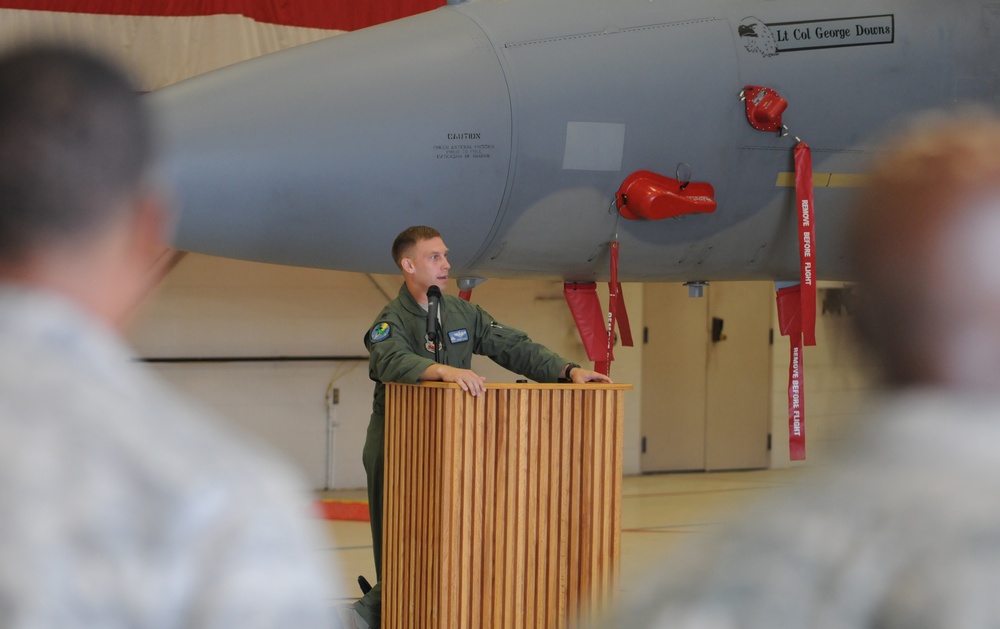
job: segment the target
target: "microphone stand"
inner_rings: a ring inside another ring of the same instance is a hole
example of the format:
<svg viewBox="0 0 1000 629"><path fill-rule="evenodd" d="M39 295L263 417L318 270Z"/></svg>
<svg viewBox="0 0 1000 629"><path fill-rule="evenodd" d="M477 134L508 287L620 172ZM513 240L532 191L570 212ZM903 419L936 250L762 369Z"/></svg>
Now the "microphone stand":
<svg viewBox="0 0 1000 629"><path fill-rule="evenodd" d="M435 363L443 364L441 360L441 341L442 331L440 322L435 316L434 324L435 330L434 345Z"/></svg>
<svg viewBox="0 0 1000 629"><path fill-rule="evenodd" d="M428 311L427 334L428 338L433 344L434 350L435 362L441 364L440 348L441 326L439 320L441 293L439 287L433 285L427 290L428 304Z"/></svg>

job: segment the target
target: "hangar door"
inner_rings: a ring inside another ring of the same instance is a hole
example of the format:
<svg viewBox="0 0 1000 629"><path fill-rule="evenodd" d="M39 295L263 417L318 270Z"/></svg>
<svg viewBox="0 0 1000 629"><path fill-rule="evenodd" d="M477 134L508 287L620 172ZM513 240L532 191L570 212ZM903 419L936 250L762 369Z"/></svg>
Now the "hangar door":
<svg viewBox="0 0 1000 629"><path fill-rule="evenodd" d="M772 282L716 282L707 287L703 298L689 298L687 289L677 284L648 284L644 287L643 316L645 329L642 365L642 409L641 426L643 438L641 465L642 472L721 470L767 468L769 464L768 439L770 420L770 344L771 302L774 298ZM713 323L722 330L713 341Z"/></svg>

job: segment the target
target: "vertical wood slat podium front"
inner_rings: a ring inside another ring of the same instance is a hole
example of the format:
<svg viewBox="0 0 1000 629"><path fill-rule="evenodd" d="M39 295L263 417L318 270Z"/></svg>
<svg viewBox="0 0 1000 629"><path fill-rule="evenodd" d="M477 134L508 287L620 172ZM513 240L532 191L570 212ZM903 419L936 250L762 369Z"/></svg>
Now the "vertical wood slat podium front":
<svg viewBox="0 0 1000 629"><path fill-rule="evenodd" d="M384 497L382 625L387 629L562 629L594 615L609 604L617 588L620 559L620 523L624 393L631 385L488 384L485 396L472 397L454 384L424 383L420 385L387 384Z"/></svg>

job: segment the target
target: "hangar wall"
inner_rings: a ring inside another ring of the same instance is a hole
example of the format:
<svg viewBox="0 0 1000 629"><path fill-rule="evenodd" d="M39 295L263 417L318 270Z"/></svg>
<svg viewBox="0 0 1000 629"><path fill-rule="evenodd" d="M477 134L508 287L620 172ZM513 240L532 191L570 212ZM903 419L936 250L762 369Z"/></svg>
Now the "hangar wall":
<svg viewBox="0 0 1000 629"><path fill-rule="evenodd" d="M240 15L217 15L172 17L160 16L96 14L70 12L0 9L0 47L9 47L37 41L58 41L87 46L118 60L134 71L140 89L148 91L240 61L335 35L340 31L262 23Z"/></svg>
<svg viewBox="0 0 1000 629"><path fill-rule="evenodd" d="M818 345L804 349L804 367L807 455L806 465L823 464L843 440L844 433L857 421L863 421L871 415L867 404L877 391L872 361L854 341L847 307L841 310L824 309L823 303L828 291L841 289L843 284L832 282L819 282L816 335ZM789 460L788 445L788 403L787 398L789 355L789 339L775 332L771 362L772 438L771 467L778 468L800 465ZM776 305L772 304L772 329L778 329Z"/></svg>
<svg viewBox="0 0 1000 629"><path fill-rule="evenodd" d="M789 339L779 335L774 285L768 281L747 282L711 282L701 299L689 299L686 288L678 284L645 284L642 325L649 329L649 345L643 348L641 376L644 384L641 437L646 447L640 458L642 471L718 470L809 465L824 461L837 446L852 421L869 413L865 403L874 390L874 383L862 352L854 345L842 283L820 282L816 346L804 348L806 462L790 462L788 440L788 397ZM712 322L723 323L724 340L711 342Z"/></svg>
<svg viewBox="0 0 1000 629"><path fill-rule="evenodd" d="M129 338L142 358L192 359L150 365L171 383L242 428L283 452L298 463L314 487L356 488L365 486L360 456L371 408L372 384L368 377L363 336L388 298L395 297L402 280L396 276L377 276L253 263L189 254L168 276L139 311ZM476 289L472 298L500 321L523 330L567 359L587 365L587 358L562 295L562 282L533 280L490 280ZM638 474L639 391L626 400L625 472ZM639 384L640 348L617 348L612 373L616 381ZM491 381L513 381L519 377L478 356L472 366ZM631 312L641 312L642 291L640 285L625 285L625 297ZM327 424L335 424L331 470L327 469ZM339 403L328 408L325 396L329 387L339 389ZM330 357L326 360L286 360L282 357ZM606 284L601 299L607 304Z"/></svg>
<svg viewBox="0 0 1000 629"><path fill-rule="evenodd" d="M362 338L379 310L401 285L398 276L377 276L253 263L190 254L181 261L139 311L130 338L140 355L147 358L183 358L200 360L151 364L163 377L234 424L281 451L299 465L313 487L359 488L365 486L360 456L370 412L372 390ZM847 315L824 314L818 318L818 346L805 350L808 465L823 461L845 426L863 410L863 402L872 389L864 362L850 341ZM475 290L474 300L503 322L525 330L534 338L577 363L588 363L562 295L562 282L534 280L490 280ZM612 374L616 381L633 383L637 389L626 396L624 473L639 474L641 457L640 408L642 379L655 384L657 374L641 374L642 344L634 348L617 348ZM771 371L772 467L788 467L786 398L788 341L777 336L769 364L760 367ZM625 294L637 342L642 338L643 285L625 284ZM513 381L518 377L477 356L474 367L493 381ZM339 391L339 404L327 405L328 388ZM288 357L328 357L324 360L283 360ZM328 458L328 426L335 427ZM600 286L602 303L607 304L606 286ZM208 358L238 360L211 362Z"/></svg>

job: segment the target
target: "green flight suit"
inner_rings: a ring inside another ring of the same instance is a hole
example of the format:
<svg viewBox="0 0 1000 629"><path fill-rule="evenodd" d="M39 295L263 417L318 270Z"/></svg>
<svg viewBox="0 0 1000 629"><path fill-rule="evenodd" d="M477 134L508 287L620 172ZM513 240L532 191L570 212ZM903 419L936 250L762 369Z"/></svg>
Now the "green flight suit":
<svg viewBox="0 0 1000 629"><path fill-rule="evenodd" d="M365 344L370 353L369 374L375 385L373 408L362 458L366 469L374 555L377 577L381 581L382 559L382 518L383 496L385 382L418 383L420 375L435 362L433 347L426 338L427 312L413 297L404 284L395 300L386 305L365 337ZM556 382L564 366L569 362L531 339L522 331L501 325L479 306L450 295L443 295L440 309L441 331L441 363L463 369L470 369L473 354L485 355L507 369L539 382ZM380 583L367 599L380 598Z"/></svg>

